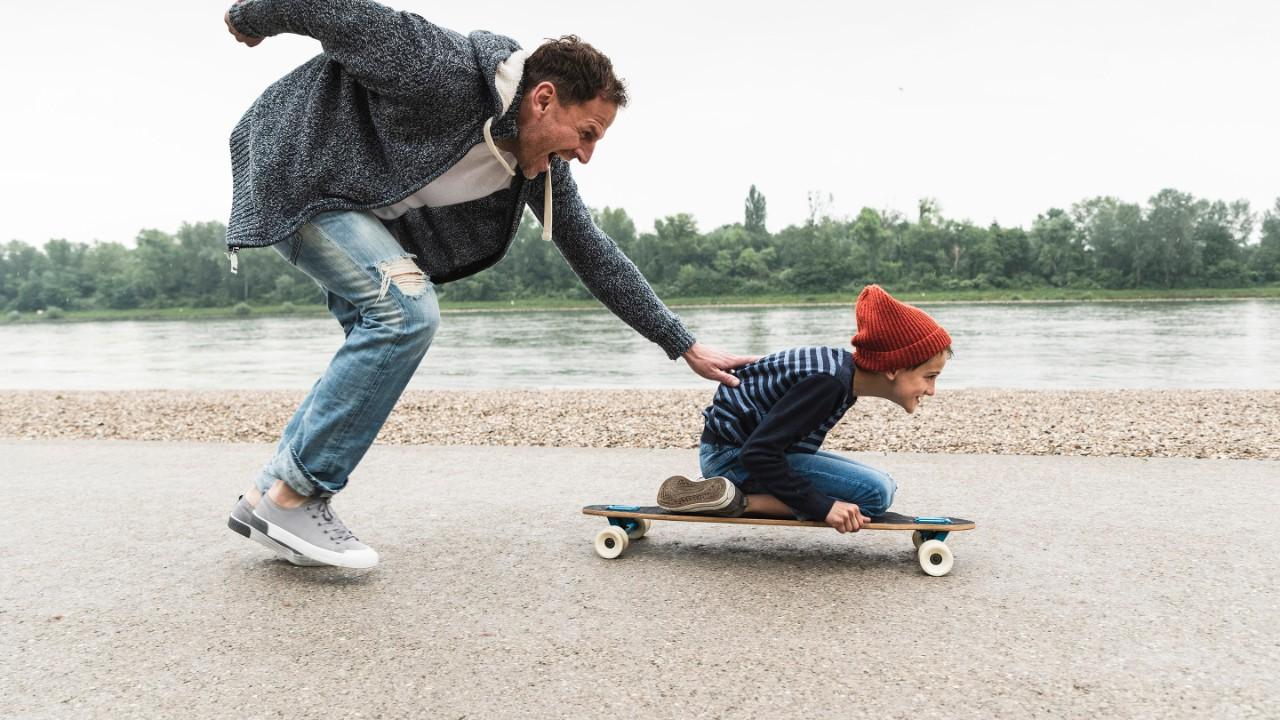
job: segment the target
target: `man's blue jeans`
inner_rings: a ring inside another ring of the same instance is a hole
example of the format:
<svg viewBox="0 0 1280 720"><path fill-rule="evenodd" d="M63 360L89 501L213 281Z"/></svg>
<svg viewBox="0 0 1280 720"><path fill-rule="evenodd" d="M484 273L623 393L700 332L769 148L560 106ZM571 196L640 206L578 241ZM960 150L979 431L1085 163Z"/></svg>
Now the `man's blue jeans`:
<svg viewBox="0 0 1280 720"><path fill-rule="evenodd" d="M325 292L328 308L340 323L347 338L286 426L275 456L263 469L256 486L264 492L279 479L304 496L339 493L377 435L427 351L441 319L434 288L379 220L368 212L324 212L305 225L288 241L273 246L287 259L317 282Z"/></svg>
<svg viewBox="0 0 1280 720"><path fill-rule="evenodd" d="M785 456L792 471L809 479L818 491L834 499L858 505L860 510L869 517L880 516L890 508L898 485L889 474L870 466L834 453L820 451L815 454L807 453L789 453ZM703 442L700 448L700 468L704 477L723 476L730 480L743 492L749 494L768 494L768 490L749 477L740 460L741 447L729 445L720 445ZM818 521L825 518L811 518Z"/></svg>

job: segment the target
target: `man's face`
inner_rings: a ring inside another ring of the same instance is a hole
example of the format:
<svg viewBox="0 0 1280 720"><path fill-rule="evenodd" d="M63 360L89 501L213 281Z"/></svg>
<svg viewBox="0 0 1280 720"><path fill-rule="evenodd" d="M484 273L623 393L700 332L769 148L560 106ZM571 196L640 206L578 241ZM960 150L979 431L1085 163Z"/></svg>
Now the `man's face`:
<svg viewBox="0 0 1280 720"><path fill-rule="evenodd" d="M947 361L946 352L941 352L922 365L913 369L904 369L885 374L892 384L892 400L901 406L909 414L913 414L924 396L933 396L935 392L936 379L943 369Z"/></svg>
<svg viewBox="0 0 1280 720"><path fill-rule="evenodd" d="M522 101L518 118L517 161L525 178L532 179L549 168L552 155L558 155L567 162L576 159L585 165L591 159L597 142L601 139L616 117L617 105L598 97L589 101L574 105L563 105L553 83L543 82L531 89Z"/></svg>

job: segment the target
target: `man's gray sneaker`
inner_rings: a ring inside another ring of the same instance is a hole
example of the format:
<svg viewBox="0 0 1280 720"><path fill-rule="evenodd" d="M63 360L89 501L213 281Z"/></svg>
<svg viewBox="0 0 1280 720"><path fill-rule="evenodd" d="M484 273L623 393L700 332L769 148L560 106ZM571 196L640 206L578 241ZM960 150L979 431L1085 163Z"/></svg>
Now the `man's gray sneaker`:
<svg viewBox="0 0 1280 720"><path fill-rule="evenodd" d="M360 542L345 526L332 509L329 498L312 498L297 508L282 508L263 495L251 516L251 526L296 553L325 564L360 569L374 567L379 559L376 551Z"/></svg>
<svg viewBox="0 0 1280 720"><path fill-rule="evenodd" d="M253 509L242 494L228 519L228 527L239 534L256 541L277 554L283 559L296 566L319 566L325 564L296 553L253 527L252 520Z"/></svg>
<svg viewBox="0 0 1280 720"><path fill-rule="evenodd" d="M710 478L693 480L677 475L666 479L660 487L657 498L658 506L670 511L730 517L737 517L745 513L747 498L730 480L719 476Z"/></svg>

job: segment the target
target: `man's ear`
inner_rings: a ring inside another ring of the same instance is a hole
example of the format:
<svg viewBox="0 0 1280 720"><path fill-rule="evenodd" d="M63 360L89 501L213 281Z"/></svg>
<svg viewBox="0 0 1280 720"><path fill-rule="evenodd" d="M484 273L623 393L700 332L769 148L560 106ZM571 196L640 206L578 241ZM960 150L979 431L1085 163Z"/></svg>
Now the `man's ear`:
<svg viewBox="0 0 1280 720"><path fill-rule="evenodd" d="M543 81L534 87L531 93L535 109L541 112L546 112L550 105L552 100L556 98L556 89L553 83L549 81Z"/></svg>

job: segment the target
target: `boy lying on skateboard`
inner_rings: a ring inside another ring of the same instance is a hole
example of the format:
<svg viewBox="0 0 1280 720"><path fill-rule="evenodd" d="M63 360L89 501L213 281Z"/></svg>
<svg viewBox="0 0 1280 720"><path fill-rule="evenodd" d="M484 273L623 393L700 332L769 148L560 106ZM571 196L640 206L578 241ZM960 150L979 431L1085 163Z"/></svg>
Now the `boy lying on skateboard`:
<svg viewBox="0 0 1280 720"><path fill-rule="evenodd" d="M861 291L855 309L857 332L852 338L853 351L830 347L796 347L768 355L736 371L738 387L720 386L706 410L700 450L700 466L704 481L675 476L661 483L657 504L670 511L735 516L744 514L822 520L841 533L858 531L870 518L885 513L892 503L897 484L889 474L846 457L819 450L826 435L860 396L886 398L913 414L923 396L935 395L935 382L951 355L951 336L924 311L896 300L876 284Z"/></svg>

